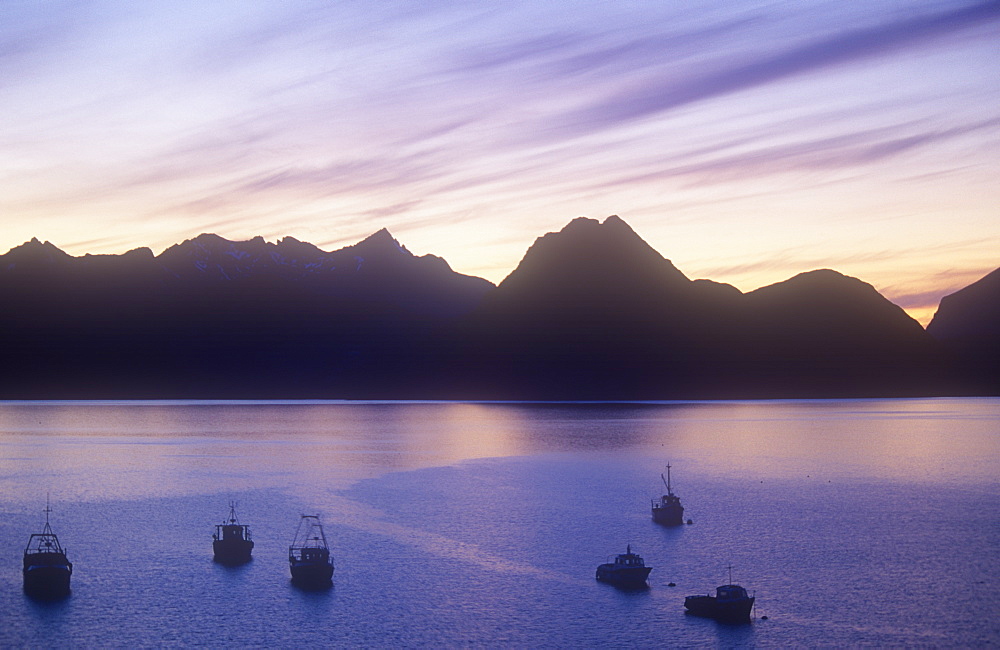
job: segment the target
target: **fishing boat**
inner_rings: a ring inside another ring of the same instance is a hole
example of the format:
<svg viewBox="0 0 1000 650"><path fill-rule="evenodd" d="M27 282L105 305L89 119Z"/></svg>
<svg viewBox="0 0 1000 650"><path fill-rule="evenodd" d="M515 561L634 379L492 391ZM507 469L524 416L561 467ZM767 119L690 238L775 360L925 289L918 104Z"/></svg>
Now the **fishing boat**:
<svg viewBox="0 0 1000 650"><path fill-rule="evenodd" d="M667 489L667 493L661 496L659 500L652 500L652 518L654 522L667 526L678 526L683 524L683 517L684 509L680 501L679 497L673 494L670 481L670 474L671 464L666 466L667 473L665 478L661 473L661 477Z"/></svg>
<svg viewBox="0 0 1000 650"><path fill-rule="evenodd" d="M70 579L74 565L67 559L66 551L61 545L49 522L49 516L51 509L47 500L45 512L46 521L42 532L30 535L23 557L23 584L25 592L32 596L58 598L70 594Z"/></svg>
<svg viewBox="0 0 1000 650"><path fill-rule="evenodd" d="M732 583L731 565L729 571L729 584L716 587L716 596L704 595L686 596L684 604L687 613L697 616L709 618L724 622L735 623L749 623L756 596L750 596L744 587Z"/></svg>
<svg viewBox="0 0 1000 650"><path fill-rule="evenodd" d="M240 524L235 512L235 503L230 501L230 517L221 524L215 526L216 531L213 535L213 548L215 561L222 564L235 565L243 564L252 560L251 553L254 546L248 525Z"/></svg>
<svg viewBox="0 0 1000 650"><path fill-rule="evenodd" d="M292 544L289 548L289 558L290 570L293 583L305 587L318 588L331 586L334 568L326 538L318 515L302 515Z"/></svg>
<svg viewBox="0 0 1000 650"><path fill-rule="evenodd" d="M641 587L646 586L646 580L653 567L646 567L642 557L632 552L629 543L626 553L617 555L614 562L599 565L596 571L596 580L626 587Z"/></svg>

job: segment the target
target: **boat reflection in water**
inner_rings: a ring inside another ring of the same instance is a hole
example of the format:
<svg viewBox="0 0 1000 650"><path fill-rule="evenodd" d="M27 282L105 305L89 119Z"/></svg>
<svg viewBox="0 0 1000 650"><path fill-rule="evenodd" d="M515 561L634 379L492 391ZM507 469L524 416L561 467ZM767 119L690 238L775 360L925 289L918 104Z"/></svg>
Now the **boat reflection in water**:
<svg viewBox="0 0 1000 650"><path fill-rule="evenodd" d="M250 533L249 526L240 524L235 513L235 502L230 502L230 517L223 523L216 526L216 531L213 537L213 548L215 561L226 565L240 565L249 562L252 558L251 553L254 546Z"/></svg>
<svg viewBox="0 0 1000 650"><path fill-rule="evenodd" d="M31 534L24 552L23 563L23 582L24 590L30 597L58 599L70 594L70 579L73 567L57 537L50 527L49 516L51 510L47 501L45 512L46 520L42 533Z"/></svg>
<svg viewBox="0 0 1000 650"><path fill-rule="evenodd" d="M331 586L334 568L324 531L317 515L302 515L292 544L289 548L289 564L293 584L308 589L323 589Z"/></svg>
<svg viewBox="0 0 1000 650"><path fill-rule="evenodd" d="M687 613L729 623L749 623L755 600L754 596L748 595L746 589L739 585L732 584L731 565L729 568L730 584L717 587L715 596L705 595L686 596L684 604Z"/></svg>

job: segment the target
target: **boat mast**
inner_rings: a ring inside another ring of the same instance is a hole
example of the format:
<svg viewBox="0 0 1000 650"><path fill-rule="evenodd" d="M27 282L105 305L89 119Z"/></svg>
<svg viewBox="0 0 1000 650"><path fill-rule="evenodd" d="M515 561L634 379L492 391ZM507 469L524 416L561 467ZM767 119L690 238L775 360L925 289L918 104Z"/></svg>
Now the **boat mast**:
<svg viewBox="0 0 1000 650"><path fill-rule="evenodd" d="M728 568L729 576L729 583L727 583L731 585L733 584L732 577L732 567L731 563L730 563L727 568Z"/></svg>
<svg viewBox="0 0 1000 650"><path fill-rule="evenodd" d="M50 495L47 491L46 500L46 508L44 511L46 515L46 520L45 525L43 530L43 534L51 535L52 533L49 521L49 514L51 513L50 502Z"/></svg>
<svg viewBox="0 0 1000 650"><path fill-rule="evenodd" d="M319 515L308 515L302 514L300 520L293 543L293 547L298 547L302 548L310 546L310 542L322 542L322 548L328 548L328 544L325 533L319 520ZM319 534L314 534L317 529ZM305 531L302 530L305 524Z"/></svg>
<svg viewBox="0 0 1000 650"><path fill-rule="evenodd" d="M324 530L322 526L319 521L319 515L315 515L316 520L314 528L318 528L319 532L319 536L314 537L314 540L318 541L322 541L322 548L328 548L328 543L326 539Z"/></svg>
<svg viewBox="0 0 1000 650"><path fill-rule="evenodd" d="M664 482L667 488L667 492L669 496L672 496L672 493L670 481L670 471L671 465L668 463L666 466L667 471L666 478L661 473L661 478Z"/></svg>

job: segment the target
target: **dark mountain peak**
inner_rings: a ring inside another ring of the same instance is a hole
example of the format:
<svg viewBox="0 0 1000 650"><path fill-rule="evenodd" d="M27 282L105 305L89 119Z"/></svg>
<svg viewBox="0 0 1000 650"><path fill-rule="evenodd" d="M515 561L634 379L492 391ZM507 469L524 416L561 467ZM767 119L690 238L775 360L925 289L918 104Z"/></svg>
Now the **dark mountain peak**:
<svg viewBox="0 0 1000 650"><path fill-rule="evenodd" d="M214 233L201 233L195 237L178 245L182 246L189 243L206 248L214 248L231 244L232 242Z"/></svg>
<svg viewBox="0 0 1000 650"><path fill-rule="evenodd" d="M276 245L268 243L260 234L248 240L240 241L230 240L213 233L202 233L195 237L173 246L166 250L184 251L188 254L217 255L251 254L260 255L264 254Z"/></svg>
<svg viewBox="0 0 1000 650"><path fill-rule="evenodd" d="M247 241L234 242L212 233L202 233L196 237L170 247L156 258L175 277L198 277L213 278L217 280L231 280L246 274L262 259L267 257L268 248L272 246L259 236Z"/></svg>
<svg viewBox="0 0 1000 650"><path fill-rule="evenodd" d="M122 257L129 258L143 258L154 259L155 257L152 251L149 247L139 247L126 252Z"/></svg>
<svg viewBox="0 0 1000 650"><path fill-rule="evenodd" d="M1000 269L996 269L967 287L942 298L937 311L927 329L928 333L955 354L964 372L974 383L973 394L1000 395Z"/></svg>
<svg viewBox="0 0 1000 650"><path fill-rule="evenodd" d="M426 294L441 290L443 295L461 294L462 309L494 286L488 281L455 274L444 260L432 255L415 257L384 228L358 243L332 252L326 252L314 245L286 236L275 243L268 243L260 235L246 241L233 242L214 234L205 233L165 250L157 260L175 278L196 282L204 280L226 284L235 280L248 287L270 286L285 283L301 288L303 282L316 291L354 297L370 291L372 296L386 296L409 292L414 294L407 304L424 299L429 303L438 299ZM444 286L452 282L463 283L468 287L452 291Z"/></svg>
<svg viewBox="0 0 1000 650"><path fill-rule="evenodd" d="M838 279L849 278L851 277L830 268L822 268L800 273L792 278L815 278L830 281L835 281Z"/></svg>
<svg viewBox="0 0 1000 650"><path fill-rule="evenodd" d="M269 256L274 252L277 245L267 242L262 236L258 235L244 242L230 242L230 246L234 249L238 249L244 251L254 258Z"/></svg>
<svg viewBox="0 0 1000 650"><path fill-rule="evenodd" d="M40 242L36 237L10 250L7 254L0 256L2 266L10 270L18 267L35 269L55 265L63 265L71 262L73 258L69 255L48 241Z"/></svg>
<svg viewBox="0 0 1000 650"><path fill-rule="evenodd" d="M816 301L827 302L834 298L840 301L862 298L869 300L885 300L873 286L858 279L830 269L819 269L798 274L787 280L760 288L747 294L760 301L777 301L790 300L812 302Z"/></svg>
<svg viewBox="0 0 1000 650"><path fill-rule="evenodd" d="M159 257L167 259L179 257L189 257L195 254L195 252L203 252L216 249L229 242L221 237L211 233L202 233L195 237L173 245L164 250Z"/></svg>
<svg viewBox="0 0 1000 650"><path fill-rule="evenodd" d="M632 239L642 240L629 225L617 215L611 215L602 222L596 219L581 216L573 219L559 232L563 234L569 234L582 237L611 236L625 240Z"/></svg>
<svg viewBox="0 0 1000 650"><path fill-rule="evenodd" d="M40 253L68 255L49 241L42 242L34 237L25 243L10 250L11 253L17 251L22 254L29 255L35 255Z"/></svg>
<svg viewBox="0 0 1000 650"><path fill-rule="evenodd" d="M181 259L203 259L218 251L223 250L233 243L213 233L202 233L195 237L173 245L164 250L158 257L163 262L169 262Z"/></svg>
<svg viewBox="0 0 1000 650"><path fill-rule="evenodd" d="M789 282L818 285L823 285L830 286L845 282L858 283L865 284L856 278L846 275L832 269L825 268L800 273L790 279Z"/></svg>
<svg viewBox="0 0 1000 650"><path fill-rule="evenodd" d="M785 281L766 286L746 294L748 304L773 332L794 332L794 336L817 344L847 341L886 346L901 344L905 341L926 343L928 338L920 325L902 309L885 298L870 284L830 269L820 269L799 274Z"/></svg>
<svg viewBox="0 0 1000 650"><path fill-rule="evenodd" d="M282 257L293 259L317 259L329 255L311 243L301 241L291 236L287 236L280 239L274 247L275 251Z"/></svg>
<svg viewBox="0 0 1000 650"><path fill-rule="evenodd" d="M470 321L473 327L494 333L512 353L524 349L528 358L573 357L588 349L596 359L625 354L624 349L660 349L668 339L674 342L684 336L683 348L693 337L689 333L714 316L715 307L728 299L695 288L692 282L617 217L600 222L586 218L574 219L560 231L537 238L515 270L487 295Z"/></svg>
<svg viewBox="0 0 1000 650"><path fill-rule="evenodd" d="M500 288L532 285L546 292L569 293L588 292L613 293L634 288L650 289L689 284L689 280L667 260L641 238L619 217L613 216L601 223L594 219L583 217L575 218L560 231L547 233L535 241L517 267L501 284Z"/></svg>
<svg viewBox="0 0 1000 650"><path fill-rule="evenodd" d="M633 236L638 237L630 225L617 215L610 215L605 220L602 225L606 230L622 232L621 233Z"/></svg>
<svg viewBox="0 0 1000 650"><path fill-rule="evenodd" d="M137 290L143 292L152 291L162 274L162 267L157 261L151 249L147 247L140 247L121 254L87 254L75 259L71 267L74 279L87 287L87 291L93 291L108 297L113 296L116 291L122 291L124 295L135 295L128 292Z"/></svg>
<svg viewBox="0 0 1000 650"><path fill-rule="evenodd" d="M354 253L363 257L386 256L394 256L402 254L408 257L413 256L410 252L392 236L386 228L382 228L353 246L349 247Z"/></svg>
<svg viewBox="0 0 1000 650"><path fill-rule="evenodd" d="M991 341L995 347L1000 341L1000 267L977 281L958 291L942 298L937 311L928 326L927 331L938 340L977 339L983 341Z"/></svg>
<svg viewBox="0 0 1000 650"><path fill-rule="evenodd" d="M558 232L566 234L588 232L596 232L596 229L600 228L601 223L596 219L581 216L573 219Z"/></svg>
<svg viewBox="0 0 1000 650"><path fill-rule="evenodd" d="M151 249L147 247L140 247L128 251L122 254L95 254L87 253L81 258L76 258L89 263L119 260L132 262L137 261L153 261L155 257Z"/></svg>
<svg viewBox="0 0 1000 650"><path fill-rule="evenodd" d="M436 255L430 254L426 254L421 256L417 259L430 268L435 268L444 271L454 272L445 259Z"/></svg>

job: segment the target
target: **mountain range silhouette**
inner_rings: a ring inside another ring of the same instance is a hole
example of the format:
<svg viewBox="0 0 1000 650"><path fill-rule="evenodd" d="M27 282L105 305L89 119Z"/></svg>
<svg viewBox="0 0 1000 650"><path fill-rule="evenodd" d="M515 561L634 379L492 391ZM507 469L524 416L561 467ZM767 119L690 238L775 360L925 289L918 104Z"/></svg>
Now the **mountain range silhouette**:
<svg viewBox="0 0 1000 650"><path fill-rule="evenodd" d="M413 256L384 228L355 245L330 252L289 237L272 244L259 237L239 243L206 233L154 255L145 247L120 255L70 256L51 244L32 240L0 257L0 301L3 305L0 398L313 398L378 399L651 399L840 397L998 394L997 357L999 271L945 299L927 331L867 283L830 270L815 270L748 293L711 280L691 280L643 240L617 215L602 221L576 218L560 231L539 237L500 285L454 272L439 256Z"/></svg>

